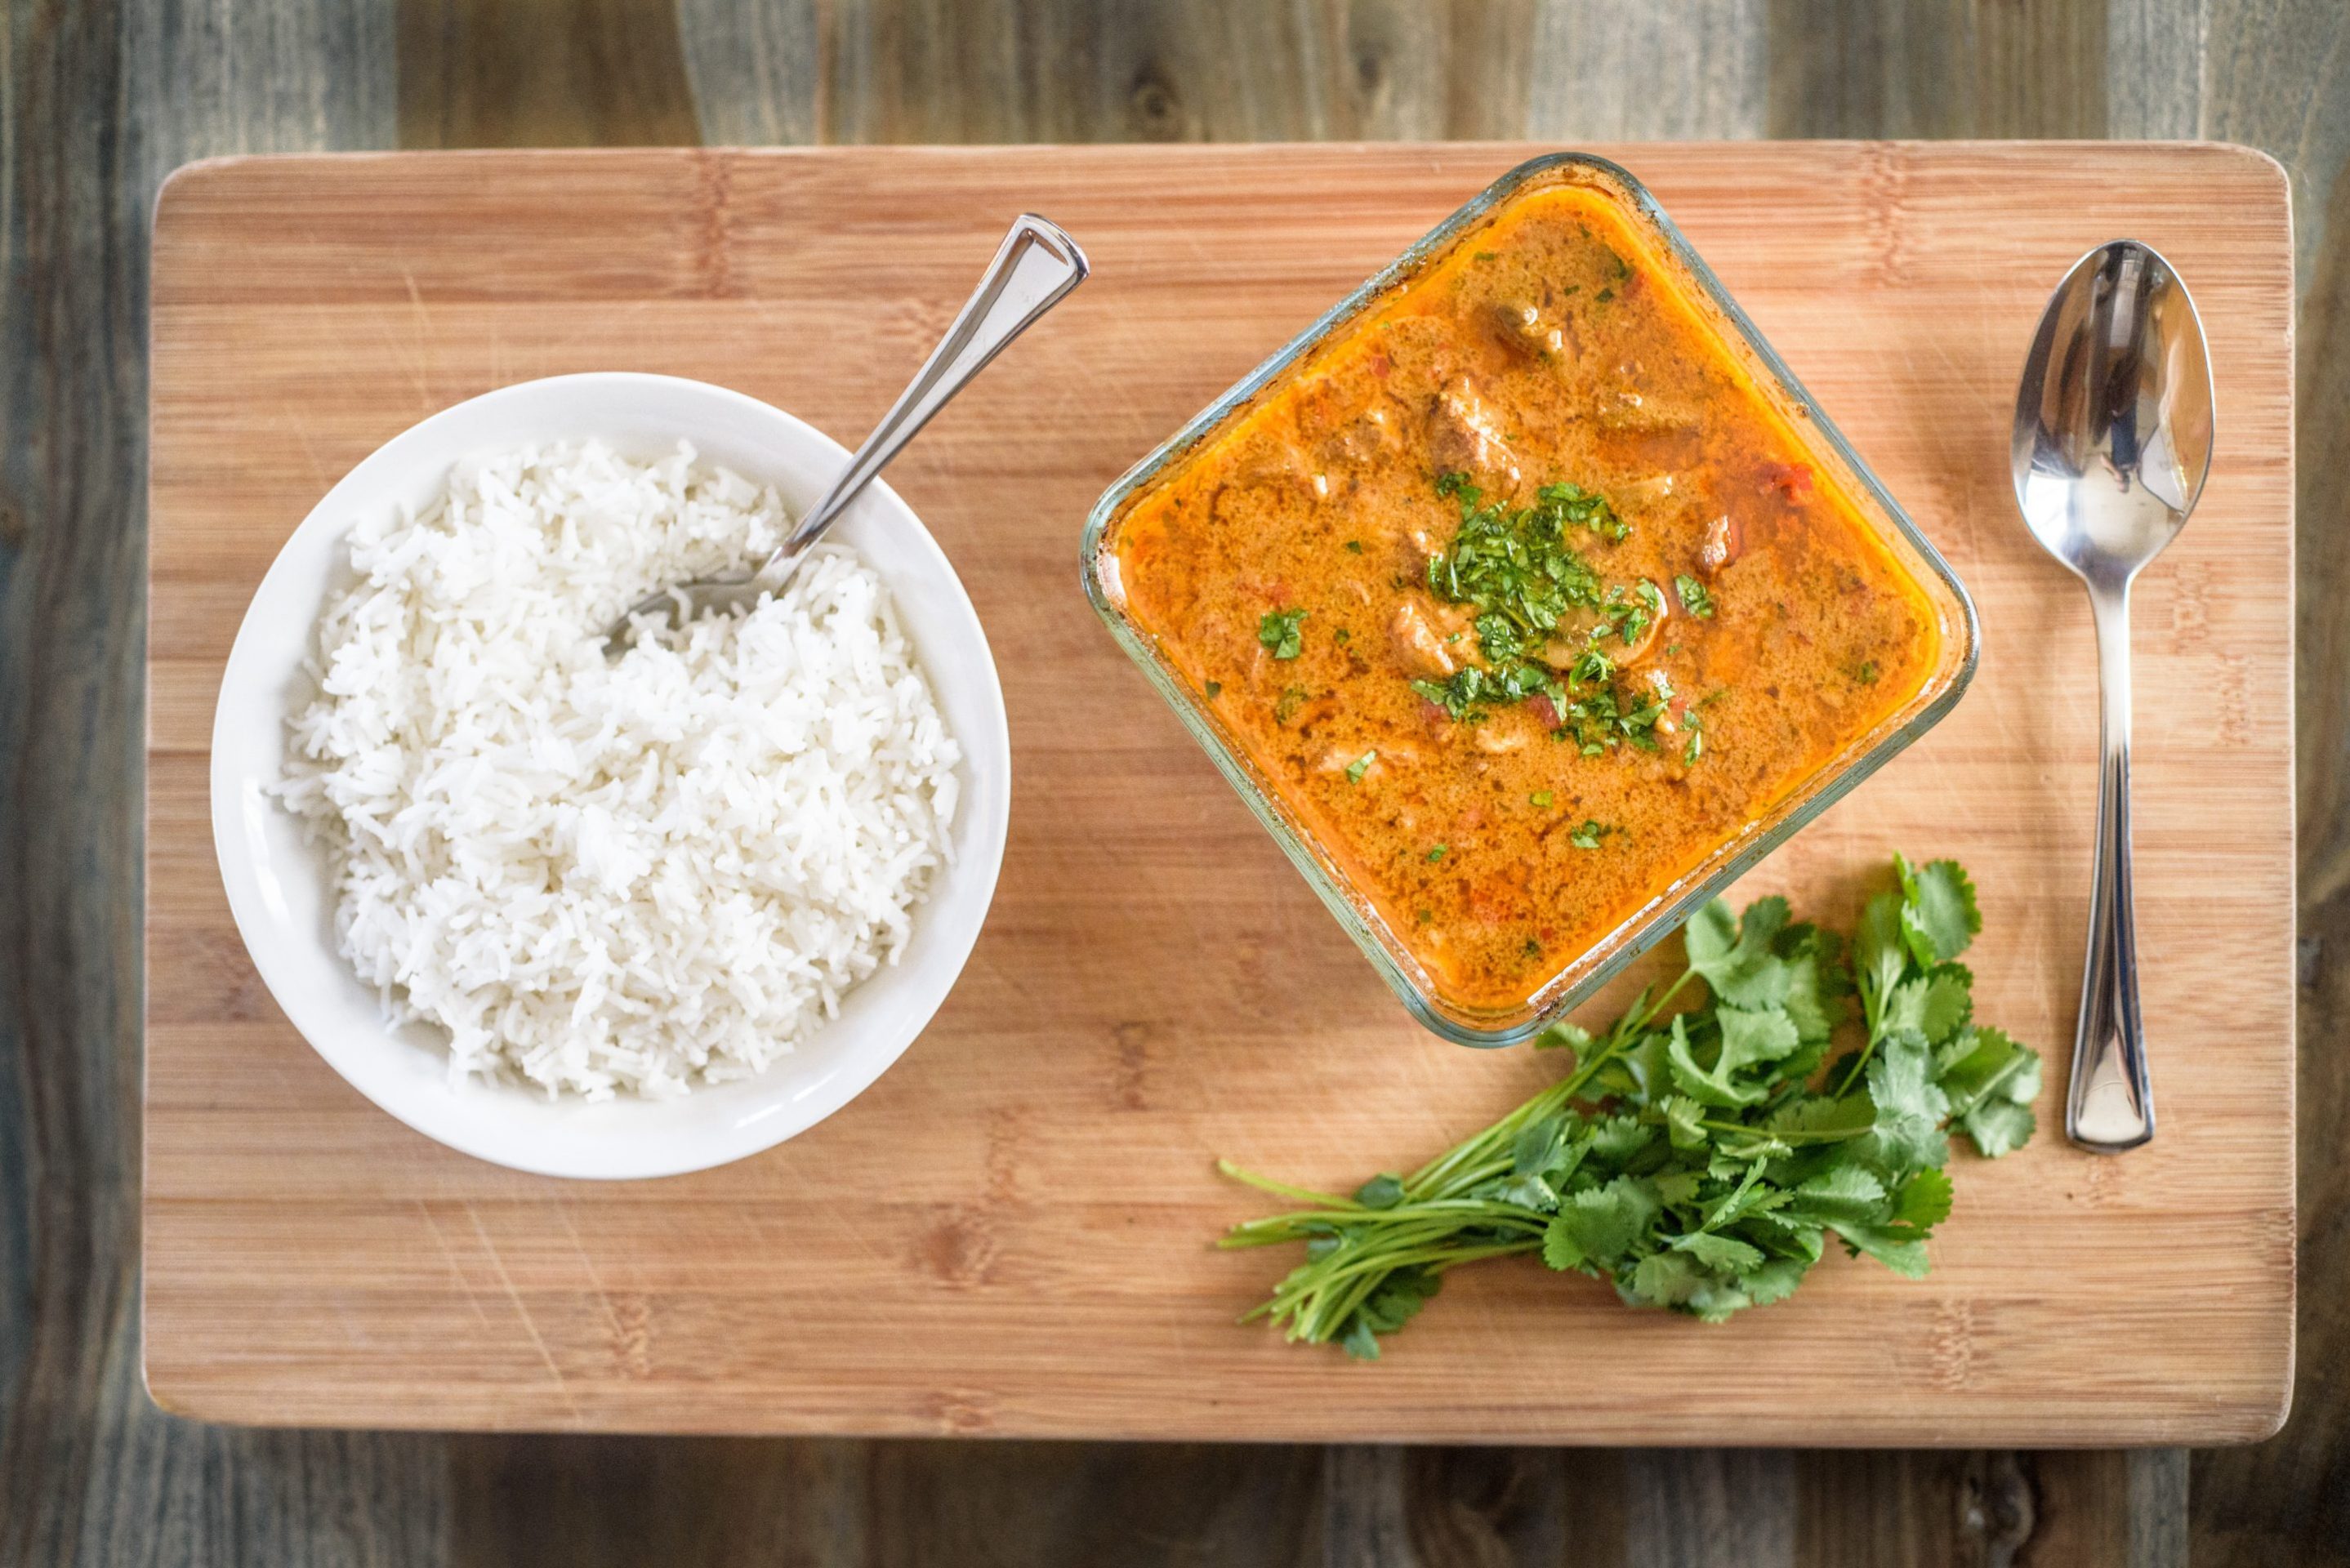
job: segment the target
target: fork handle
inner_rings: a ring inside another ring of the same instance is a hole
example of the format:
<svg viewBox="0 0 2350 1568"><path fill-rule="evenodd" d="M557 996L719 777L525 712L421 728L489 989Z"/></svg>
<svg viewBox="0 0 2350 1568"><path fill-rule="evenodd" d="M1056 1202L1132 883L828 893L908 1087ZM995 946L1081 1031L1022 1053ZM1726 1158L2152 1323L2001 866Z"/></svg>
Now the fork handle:
<svg viewBox="0 0 2350 1568"><path fill-rule="evenodd" d="M2088 942L2067 1109L2067 1132L2074 1144L2095 1153L2118 1153L2147 1142L2154 1135L2155 1120L2140 1012L2134 921L2130 830L2130 668L2128 583L2092 587L2101 670L2101 774Z"/></svg>
<svg viewBox="0 0 2350 1568"><path fill-rule="evenodd" d="M1016 337L1086 278L1090 265L1077 244L1055 223L1031 213L1016 218L982 280L919 372L856 453L839 477L760 569L762 577L803 553L928 421Z"/></svg>

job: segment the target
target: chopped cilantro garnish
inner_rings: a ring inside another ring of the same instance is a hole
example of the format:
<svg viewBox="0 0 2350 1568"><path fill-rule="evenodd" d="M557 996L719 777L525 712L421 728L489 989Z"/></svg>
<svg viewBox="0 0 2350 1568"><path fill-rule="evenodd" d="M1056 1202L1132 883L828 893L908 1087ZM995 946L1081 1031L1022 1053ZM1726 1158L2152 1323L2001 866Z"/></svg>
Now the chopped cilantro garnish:
<svg viewBox="0 0 2350 1568"><path fill-rule="evenodd" d="M1342 644L1346 644L1351 640L1351 633L1349 629L1345 628L1338 628L1333 632L1334 641Z"/></svg>
<svg viewBox="0 0 2350 1568"><path fill-rule="evenodd" d="M1378 753L1374 750L1365 753L1346 768L1345 774L1349 784L1359 784L1371 765L1376 761Z"/></svg>
<svg viewBox="0 0 2350 1568"><path fill-rule="evenodd" d="M1674 579L1676 590L1683 606L1692 616L1701 619L1712 618L1716 611L1716 603L1709 588L1698 579L1687 575L1679 575Z"/></svg>
<svg viewBox="0 0 2350 1568"><path fill-rule="evenodd" d="M1345 542L1344 547L1349 554L1361 555L1364 551L1364 546L1359 540L1349 539Z"/></svg>
<svg viewBox="0 0 2350 1568"><path fill-rule="evenodd" d="M1869 660L1862 663L1855 672L1855 679L1859 682L1865 684L1874 684L1878 677L1878 669L1875 660Z"/></svg>
<svg viewBox="0 0 2350 1568"><path fill-rule="evenodd" d="M1527 958L1538 958L1542 956L1543 949L1538 940L1529 937L1524 942L1523 951Z"/></svg>
<svg viewBox="0 0 2350 1568"><path fill-rule="evenodd" d="M1601 288L1595 296L1596 302L1604 303L1612 301L1615 296L1615 290L1610 286Z"/></svg>
<svg viewBox="0 0 2350 1568"><path fill-rule="evenodd" d="M1554 739L1575 742L1584 755L1598 755L1625 742L1655 751L1654 725L1664 711L1663 700L1618 692L1612 685L1617 665L1600 644L1610 636L1627 649L1638 647L1667 611L1665 592L1652 581L1607 586L1584 555L1566 542L1575 529L1620 542L1629 532L1602 496L1567 483L1543 485L1526 508L1490 503L1464 472L1447 472L1434 482L1439 494L1458 503L1461 523L1451 543L1428 563L1426 587L1440 601L1470 607L1482 663L1457 669L1446 680L1413 680L1410 689L1459 722L1479 722L1490 710L1543 696L1557 710ZM1550 662L1560 641L1582 644L1562 670ZM1562 629L1568 617L1576 615L1580 632ZM1464 634L1454 631L1446 642L1458 645Z"/></svg>
<svg viewBox="0 0 2350 1568"><path fill-rule="evenodd" d="M1637 646L1646 636L1652 623L1665 614L1667 607L1660 588L1644 578L1635 585L1635 591L1628 595L1620 585L1610 588L1601 608L1611 625L1626 647Z"/></svg>
<svg viewBox="0 0 2350 1568"><path fill-rule="evenodd" d="M1270 611L1261 617L1258 631L1259 641L1277 659L1295 659L1301 654L1303 646L1301 624L1310 612L1302 608Z"/></svg>
<svg viewBox="0 0 2350 1568"><path fill-rule="evenodd" d="M1537 695L1561 691L1557 680L1544 666L1534 663L1518 663L1493 669L1472 665L1463 667L1444 681L1417 680L1409 683L1415 693L1440 706L1455 721L1475 718L1477 710L1484 706L1504 706Z"/></svg>
<svg viewBox="0 0 2350 1568"><path fill-rule="evenodd" d="M1524 508L1485 503L1483 494L1464 474L1451 472L1435 481L1439 494L1458 502L1461 522L1452 542L1428 563L1427 580L1431 592L1446 602L1472 605L1482 614L1503 614L1528 633L1549 634L1570 609L1599 603L1602 583L1586 560L1565 541L1569 529L1582 529L1617 541L1629 533L1603 497L1567 483L1543 485L1534 504Z"/></svg>
<svg viewBox="0 0 2350 1568"><path fill-rule="evenodd" d="M1205 682L1204 690L1207 700L1213 701L1219 697L1222 689L1222 682L1211 680Z"/></svg>
<svg viewBox="0 0 2350 1568"><path fill-rule="evenodd" d="M1449 845L1438 844L1430 849L1426 856L1427 862L1432 864L1439 862L1445 857L1449 850Z"/></svg>
<svg viewBox="0 0 2350 1568"><path fill-rule="evenodd" d="M1621 831L1611 826L1587 819L1570 834L1570 842L1575 846L1588 850L1597 850L1603 837Z"/></svg>
<svg viewBox="0 0 2350 1568"><path fill-rule="evenodd" d="M1545 790L1533 793L1529 797L1530 804L1537 808L1547 809L1553 805L1555 798L1554 792Z"/></svg>
<svg viewBox="0 0 2350 1568"><path fill-rule="evenodd" d="M1276 722L1285 725L1310 695L1303 687L1292 687L1284 690L1280 695L1275 705Z"/></svg>
<svg viewBox="0 0 2350 1568"><path fill-rule="evenodd" d="M1666 700L1659 695L1644 701L1612 687L1602 687L1573 699L1564 706L1561 736L1576 742L1585 755L1596 755L1627 742L1642 750L1656 751L1655 725L1665 711Z"/></svg>

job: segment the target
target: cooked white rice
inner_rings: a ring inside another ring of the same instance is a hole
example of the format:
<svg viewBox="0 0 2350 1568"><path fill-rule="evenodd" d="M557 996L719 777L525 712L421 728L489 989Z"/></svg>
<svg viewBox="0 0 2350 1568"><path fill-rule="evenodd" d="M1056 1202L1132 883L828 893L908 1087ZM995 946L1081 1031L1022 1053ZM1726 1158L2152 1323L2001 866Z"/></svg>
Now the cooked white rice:
<svg viewBox="0 0 2350 1568"><path fill-rule="evenodd" d="M845 548L821 546L785 588L743 617L703 620L608 663L603 630L628 606L664 584L735 573L773 548L787 521L775 493L695 461L692 449L639 463L594 442L523 451L453 471L443 497L420 516L360 520L348 545L357 581L329 597L311 672L319 691L293 715L284 802L322 831L335 856L339 948L396 1019L429 1021L448 1032L451 1075L526 1081L553 1094L667 1096L756 1072L836 1012L845 992L903 950L914 908L949 854L959 754L879 578Z"/></svg>

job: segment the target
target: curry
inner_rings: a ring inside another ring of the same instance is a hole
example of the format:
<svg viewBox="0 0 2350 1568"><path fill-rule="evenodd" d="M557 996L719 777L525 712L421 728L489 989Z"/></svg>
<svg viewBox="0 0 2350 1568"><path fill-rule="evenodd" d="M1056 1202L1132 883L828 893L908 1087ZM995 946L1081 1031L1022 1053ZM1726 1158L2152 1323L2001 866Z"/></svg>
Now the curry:
<svg viewBox="0 0 2350 1568"><path fill-rule="evenodd" d="M1934 672L1941 636L1934 608L1607 193L1568 184L1523 194L1352 323L1128 506L1108 538L1115 593L1451 1005L1482 1012L1517 1006L1910 700Z"/></svg>

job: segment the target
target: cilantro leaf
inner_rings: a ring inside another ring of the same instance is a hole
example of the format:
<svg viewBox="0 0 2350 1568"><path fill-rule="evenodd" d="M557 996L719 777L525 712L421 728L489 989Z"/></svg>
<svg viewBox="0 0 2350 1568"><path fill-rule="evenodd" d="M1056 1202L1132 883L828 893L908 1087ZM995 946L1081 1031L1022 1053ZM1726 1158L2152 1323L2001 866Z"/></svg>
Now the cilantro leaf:
<svg viewBox="0 0 2350 1568"><path fill-rule="evenodd" d="M1940 965L1925 976L1916 1027L1930 1043L1939 1045L1952 1040L1972 1017L1971 976L1961 964L1950 963Z"/></svg>
<svg viewBox="0 0 2350 1568"><path fill-rule="evenodd" d="M1773 1304L1792 1294L1808 1271L1809 1262L1796 1259L1775 1257L1742 1275L1738 1285L1754 1306Z"/></svg>
<svg viewBox="0 0 2350 1568"><path fill-rule="evenodd" d="M1908 950L1903 925L1904 899L1898 892L1885 892L1873 897L1865 908L1855 939L1855 961L1857 986L1873 1033L1884 1002L1901 979L1908 963Z"/></svg>
<svg viewBox="0 0 2350 1568"><path fill-rule="evenodd" d="M1929 1265L1923 1240L1909 1233L1905 1228L1863 1224L1842 1224L1834 1228L1854 1255L1866 1254L1906 1278L1922 1278L1929 1272Z"/></svg>
<svg viewBox="0 0 2350 1568"><path fill-rule="evenodd" d="M1752 1011L1723 1005L1717 1010L1720 1042L1711 1066L1700 1064L1685 1026L1686 1015L1676 1016L1668 1054L1675 1082L1682 1093L1707 1105L1731 1108L1757 1104L1767 1096L1765 1084L1737 1081L1735 1075L1746 1068L1780 1060L1794 1053L1802 1042L1794 1023L1782 1010Z"/></svg>
<svg viewBox="0 0 2350 1568"><path fill-rule="evenodd" d="M1594 1039L1587 1031L1569 1022L1562 1022L1550 1026L1534 1042L1536 1050L1565 1048L1580 1054L1590 1047ZM1432 860L1440 857L1432 853L1429 858Z"/></svg>
<svg viewBox="0 0 2350 1568"><path fill-rule="evenodd" d="M1897 854L1895 860L1903 891L1902 928L1907 942L1920 966L1927 968L1959 958L1981 929L1981 918L1971 880L1954 860L1939 860L1917 867Z"/></svg>
<svg viewBox="0 0 2350 1568"><path fill-rule="evenodd" d="M1541 1254L1546 1266L1554 1270L1563 1272L1586 1267L1588 1257L1576 1239L1574 1231L1562 1216L1555 1216L1544 1231Z"/></svg>
<svg viewBox="0 0 2350 1568"><path fill-rule="evenodd" d="M1747 1008L1777 1006L1786 1000L1792 981L1785 963L1773 950L1773 942L1788 922L1788 908L1783 898L1762 898L1750 905L1732 933L1731 917L1725 903L1717 899L1692 917L1683 934L1690 965L1722 1001Z"/></svg>
<svg viewBox="0 0 2350 1568"><path fill-rule="evenodd" d="M1677 1149L1692 1149L1705 1147L1709 1137L1702 1125L1705 1106L1698 1101L1684 1096L1674 1096L1668 1099L1665 1108L1669 1142Z"/></svg>
<svg viewBox="0 0 2350 1568"><path fill-rule="evenodd" d="M1352 1358L1376 1361L1380 1354L1376 1336L1396 1332L1415 1316L1440 1288L1441 1275L1410 1268L1391 1272L1350 1316L1349 1325L1341 1338L1342 1346Z"/></svg>
<svg viewBox="0 0 2350 1568"><path fill-rule="evenodd" d="M1604 1263L1611 1263L1628 1252L1659 1214L1662 1207L1652 1184L1637 1177L1618 1177L1603 1187L1582 1189L1563 1199L1555 1223L1565 1227L1567 1236L1583 1257Z"/></svg>
<svg viewBox="0 0 2350 1568"><path fill-rule="evenodd" d="M1303 608L1269 611L1260 618L1257 640L1277 659L1289 660L1299 658L1303 649L1302 624L1310 612Z"/></svg>
<svg viewBox="0 0 2350 1568"><path fill-rule="evenodd" d="M1404 1199L1405 1189L1399 1178L1392 1174L1381 1174L1362 1184L1355 1195L1356 1201L1371 1210L1379 1210L1393 1209Z"/></svg>
<svg viewBox="0 0 2350 1568"><path fill-rule="evenodd" d="M1835 935L1808 924L1796 924L1781 930L1773 949L1788 968L1788 990L1783 1002L1806 1044L1825 1044L1847 1010L1842 1005L1853 987L1841 961L1841 942Z"/></svg>
<svg viewBox="0 0 2350 1568"><path fill-rule="evenodd" d="M1668 1251L1643 1257L1633 1270L1629 1282L1618 1277L1618 1293L1629 1305L1674 1306L1689 1302L1705 1282L1698 1263L1686 1254Z"/></svg>
<svg viewBox="0 0 2350 1568"><path fill-rule="evenodd" d="M1950 1107L1948 1098L1933 1079L1929 1049L1921 1039L1904 1034L1887 1040L1869 1063L1866 1073L1870 1100L1876 1110L1866 1151L1885 1171L1902 1174L1926 1166L1939 1166L1947 1161L1948 1147L1940 1127Z"/></svg>
<svg viewBox="0 0 2350 1568"><path fill-rule="evenodd" d="M1652 1132L1637 1116L1605 1116L1591 1123L1586 1136L1591 1157L1619 1168L1648 1147L1652 1139Z"/></svg>
<svg viewBox="0 0 2350 1568"><path fill-rule="evenodd" d="M1560 1161L1565 1151L1565 1121L1563 1116L1554 1115L1532 1123L1520 1131L1513 1145L1512 1171L1518 1176L1537 1175L1549 1171Z"/></svg>
<svg viewBox="0 0 2350 1568"><path fill-rule="evenodd" d="M1954 1187L1944 1169L1929 1167L1914 1173L1894 1197L1891 1216L1896 1223L1916 1227L1921 1231L1928 1231L1949 1217L1954 1203Z"/></svg>
<svg viewBox="0 0 2350 1568"><path fill-rule="evenodd" d="M1987 1158L1997 1158L2021 1146L2035 1131L2036 1120L2031 1107L2041 1088L2042 1064L2039 1054L2012 1041L2000 1030L1968 1030L1945 1049L1938 1080L1951 1104L1951 1122Z"/></svg>
<svg viewBox="0 0 2350 1568"><path fill-rule="evenodd" d="M1871 1172L1858 1165L1842 1165L1812 1178L1798 1187L1786 1210L1787 1215L1831 1225L1870 1220L1883 1212L1886 1196L1885 1185Z"/></svg>
<svg viewBox="0 0 2350 1568"><path fill-rule="evenodd" d="M1698 1231L1677 1238L1670 1243L1675 1249L1686 1251L1707 1268L1742 1272L1758 1267L1764 1262L1763 1254L1755 1247L1732 1238L1708 1231Z"/></svg>

